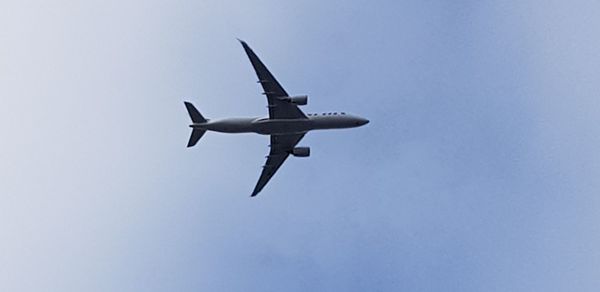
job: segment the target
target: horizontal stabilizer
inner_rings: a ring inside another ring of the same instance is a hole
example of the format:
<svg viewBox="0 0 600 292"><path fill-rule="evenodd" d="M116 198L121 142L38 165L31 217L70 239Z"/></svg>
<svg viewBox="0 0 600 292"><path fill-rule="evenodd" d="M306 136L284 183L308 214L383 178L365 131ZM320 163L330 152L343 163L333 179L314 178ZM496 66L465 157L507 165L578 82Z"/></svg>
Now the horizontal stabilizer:
<svg viewBox="0 0 600 292"><path fill-rule="evenodd" d="M193 123L203 123L207 121L200 113L192 104L188 102L184 102L185 105L188 112Z"/></svg>
<svg viewBox="0 0 600 292"><path fill-rule="evenodd" d="M187 147L193 147L205 133L206 131L207 130L194 128L192 131Z"/></svg>

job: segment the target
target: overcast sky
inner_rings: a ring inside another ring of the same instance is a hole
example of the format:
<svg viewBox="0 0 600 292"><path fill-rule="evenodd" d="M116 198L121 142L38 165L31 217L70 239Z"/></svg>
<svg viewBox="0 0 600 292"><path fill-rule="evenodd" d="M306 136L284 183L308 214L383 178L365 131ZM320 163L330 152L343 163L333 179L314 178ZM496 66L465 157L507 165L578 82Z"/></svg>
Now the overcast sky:
<svg viewBox="0 0 600 292"><path fill-rule="evenodd" d="M596 291L600 285L600 45L600 3L593 1L346 1L156 1L7 1L0 3L0 291ZM253 134L228 135L208 132L195 148L185 149L190 130L183 100L191 100L206 117L261 116L268 112L255 75L236 37L246 40L290 94L308 94L307 112L344 111L369 118L369 125L351 130L309 133L300 144L311 147L311 158L290 158L258 197L249 198L268 150L269 137Z"/></svg>

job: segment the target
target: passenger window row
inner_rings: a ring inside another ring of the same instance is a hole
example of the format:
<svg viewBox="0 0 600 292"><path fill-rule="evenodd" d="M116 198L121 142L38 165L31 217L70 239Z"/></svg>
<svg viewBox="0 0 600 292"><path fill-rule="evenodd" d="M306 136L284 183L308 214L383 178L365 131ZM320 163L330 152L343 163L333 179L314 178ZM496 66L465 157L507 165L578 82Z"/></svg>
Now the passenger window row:
<svg viewBox="0 0 600 292"><path fill-rule="evenodd" d="M327 113L323 113L321 114L322 116L329 115L337 115L339 114L336 112L331 112ZM310 116L319 116L319 114L315 113L310 113L306 115ZM347 113L343 112L338 113L341 115L347 115L345 114Z"/></svg>

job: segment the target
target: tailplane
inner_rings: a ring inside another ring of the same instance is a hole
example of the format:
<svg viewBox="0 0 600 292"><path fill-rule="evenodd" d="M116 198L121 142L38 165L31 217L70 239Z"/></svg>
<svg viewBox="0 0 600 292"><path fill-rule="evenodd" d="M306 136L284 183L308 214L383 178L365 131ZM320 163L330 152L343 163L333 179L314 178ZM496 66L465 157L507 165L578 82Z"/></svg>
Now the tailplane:
<svg viewBox="0 0 600 292"><path fill-rule="evenodd" d="M192 104L188 102L184 102L187 110L193 123L189 126L192 127L192 132L190 138L188 142L187 147L193 147L200 139L204 135L207 130L199 128L195 128L193 124L198 124L208 122Z"/></svg>
<svg viewBox="0 0 600 292"><path fill-rule="evenodd" d="M207 131L203 129L193 128L190 138L188 142L187 147L193 147L205 133Z"/></svg>
<svg viewBox="0 0 600 292"><path fill-rule="evenodd" d="M207 121L200 113L192 104L188 102L184 102L185 105L188 112L193 123L203 123Z"/></svg>

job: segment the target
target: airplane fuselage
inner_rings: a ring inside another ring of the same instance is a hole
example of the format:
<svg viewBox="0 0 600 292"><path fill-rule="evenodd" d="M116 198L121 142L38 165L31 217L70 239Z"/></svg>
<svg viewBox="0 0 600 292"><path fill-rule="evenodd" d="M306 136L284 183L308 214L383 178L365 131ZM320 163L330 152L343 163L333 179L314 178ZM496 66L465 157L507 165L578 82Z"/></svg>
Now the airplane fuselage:
<svg viewBox="0 0 600 292"><path fill-rule="evenodd" d="M305 133L312 130L333 129L352 128L361 126L369 122L368 120L354 115L342 113L328 113L324 114L311 114L307 115L307 119L269 119L268 117L248 118L231 118L208 120L203 123L194 123L189 127L219 132L228 133L256 133L266 135L276 135Z"/></svg>

